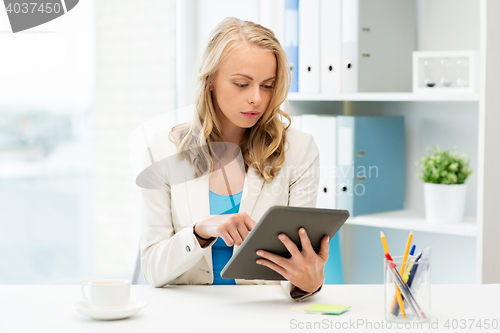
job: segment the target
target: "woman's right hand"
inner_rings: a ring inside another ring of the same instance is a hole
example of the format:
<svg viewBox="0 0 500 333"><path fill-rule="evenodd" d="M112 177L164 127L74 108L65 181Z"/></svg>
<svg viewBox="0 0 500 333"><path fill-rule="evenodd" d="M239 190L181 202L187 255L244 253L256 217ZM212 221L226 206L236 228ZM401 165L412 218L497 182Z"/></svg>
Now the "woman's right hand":
<svg viewBox="0 0 500 333"><path fill-rule="evenodd" d="M194 226L194 230L201 238L220 237L225 241L227 246L237 245L241 245L242 243L256 224L246 212L240 212L242 213L219 215L214 215L208 216L198 221Z"/></svg>

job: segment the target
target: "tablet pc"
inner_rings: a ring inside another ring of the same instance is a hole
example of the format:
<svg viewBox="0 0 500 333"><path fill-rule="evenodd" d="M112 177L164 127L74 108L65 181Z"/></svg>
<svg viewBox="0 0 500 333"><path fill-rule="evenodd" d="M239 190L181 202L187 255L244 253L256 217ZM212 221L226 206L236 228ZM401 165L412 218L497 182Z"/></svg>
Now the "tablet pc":
<svg viewBox="0 0 500 333"><path fill-rule="evenodd" d="M285 233L297 246L300 251L302 248L298 231L301 227L305 228L315 251L319 251L321 240L325 235L329 235L331 240L349 216L348 210L282 206L271 206L249 234L221 272L221 277L227 279L254 279L277 280L286 280L282 275L267 267L257 264L256 260L263 257L256 255L256 251L262 249L290 259L291 255L277 236L281 233Z"/></svg>

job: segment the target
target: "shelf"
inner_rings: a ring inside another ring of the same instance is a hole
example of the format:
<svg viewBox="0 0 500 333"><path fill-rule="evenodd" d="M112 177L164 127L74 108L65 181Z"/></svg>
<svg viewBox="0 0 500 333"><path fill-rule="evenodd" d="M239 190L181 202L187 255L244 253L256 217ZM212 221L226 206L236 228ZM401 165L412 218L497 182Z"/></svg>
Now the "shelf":
<svg viewBox="0 0 500 333"><path fill-rule="evenodd" d="M345 94L333 96L321 94L311 94L289 93L287 99L290 101L439 101L445 102L452 101L479 101L479 94L443 94L439 93L427 94L403 93L367 93Z"/></svg>
<svg viewBox="0 0 500 333"><path fill-rule="evenodd" d="M411 230L425 232L455 235L475 237L477 233L477 226L475 217L465 217L463 222L458 224L432 224L426 221L423 215L415 212L404 210L397 211L373 214L358 216L350 218L346 221L346 224L351 225L356 225L383 228L388 228L406 230Z"/></svg>

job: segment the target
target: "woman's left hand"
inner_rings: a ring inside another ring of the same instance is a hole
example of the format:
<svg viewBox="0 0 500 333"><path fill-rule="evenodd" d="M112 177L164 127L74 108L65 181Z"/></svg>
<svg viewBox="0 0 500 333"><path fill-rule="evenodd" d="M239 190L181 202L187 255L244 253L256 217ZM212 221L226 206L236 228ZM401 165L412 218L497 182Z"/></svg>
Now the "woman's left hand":
<svg viewBox="0 0 500 333"><path fill-rule="evenodd" d="M290 259L262 250L258 250L256 254L266 259L258 259L256 263L269 267L280 274L294 285L304 291L311 293L316 291L324 283L324 267L328 258L329 248L329 236L324 236L322 240L319 252L315 252L304 228L299 229L299 235L302 247L302 251L299 250L293 241L284 234L280 234L278 237L292 255Z"/></svg>

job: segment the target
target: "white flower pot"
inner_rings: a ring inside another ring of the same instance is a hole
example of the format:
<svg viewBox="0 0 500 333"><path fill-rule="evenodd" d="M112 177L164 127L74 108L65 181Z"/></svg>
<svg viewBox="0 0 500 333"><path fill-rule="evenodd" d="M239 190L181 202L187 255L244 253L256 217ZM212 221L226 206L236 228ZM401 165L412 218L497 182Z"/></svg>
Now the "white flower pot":
<svg viewBox="0 0 500 333"><path fill-rule="evenodd" d="M433 223L445 224L462 222L464 214L466 191L466 184L456 184L452 185L424 183L424 195L426 218L428 222Z"/></svg>

